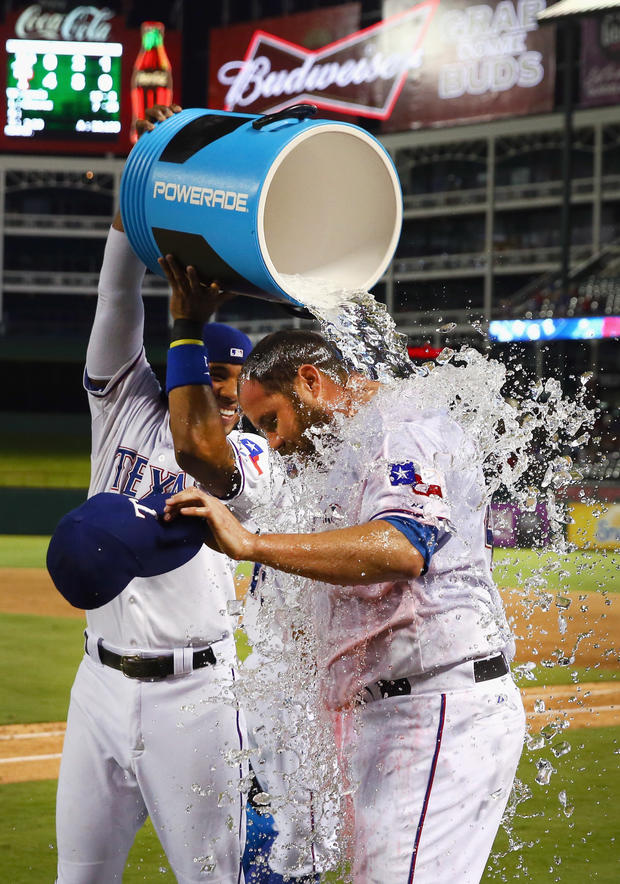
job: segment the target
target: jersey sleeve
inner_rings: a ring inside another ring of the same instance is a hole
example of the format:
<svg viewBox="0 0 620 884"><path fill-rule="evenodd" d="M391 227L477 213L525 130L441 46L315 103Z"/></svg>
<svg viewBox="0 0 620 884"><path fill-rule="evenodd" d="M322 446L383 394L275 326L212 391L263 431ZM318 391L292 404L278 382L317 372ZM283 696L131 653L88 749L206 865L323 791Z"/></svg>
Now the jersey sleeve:
<svg viewBox="0 0 620 884"><path fill-rule="evenodd" d="M96 310L87 350L86 365L89 378L96 381L105 381L116 376L119 371L130 362L136 359L142 349L144 310L141 294L142 283L146 267L133 252L125 234L110 227L99 278Z"/></svg>
<svg viewBox="0 0 620 884"><path fill-rule="evenodd" d="M228 443L232 448L240 478L239 488L235 495L224 501L241 521L249 521L255 508L265 505L279 493L284 480L283 473L263 438L254 434L233 432L228 435Z"/></svg>
<svg viewBox="0 0 620 884"><path fill-rule="evenodd" d="M361 522L367 522L380 519L389 521L403 533L423 555L427 567L433 552L448 536L451 512L447 492L445 476L438 464L439 454L432 440L406 424L385 436L381 450L371 466L362 499Z"/></svg>

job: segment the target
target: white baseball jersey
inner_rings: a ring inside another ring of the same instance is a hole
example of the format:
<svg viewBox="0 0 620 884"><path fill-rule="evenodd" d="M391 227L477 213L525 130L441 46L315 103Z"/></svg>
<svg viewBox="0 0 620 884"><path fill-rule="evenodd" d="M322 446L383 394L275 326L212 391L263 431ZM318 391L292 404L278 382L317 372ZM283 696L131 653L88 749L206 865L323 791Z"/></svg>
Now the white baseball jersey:
<svg viewBox="0 0 620 884"><path fill-rule="evenodd" d="M88 628L111 644L121 648L166 649L189 645L202 646L231 636L231 622L226 610L226 602L235 597L229 559L205 546L193 559L174 571L148 578L135 578L118 597L98 609L87 612ZM90 389L86 378L93 424L92 469L89 496L102 491L122 493L138 500L153 492L176 492L194 483L176 464L167 408L158 383L142 351L132 364L125 366L100 390ZM240 515L249 514L253 502L260 502L261 496L269 493L269 458L265 441L257 436L234 431L227 437L233 449L242 478L240 489L232 502Z"/></svg>
<svg viewBox="0 0 620 884"><path fill-rule="evenodd" d="M436 546L425 573L416 579L353 587L313 586L319 636L324 636L323 651L326 702L338 712L345 780L352 784L352 878L365 884L454 882L478 884L509 796L523 741L524 714L519 692L509 673L482 681L473 661L511 651L512 643L500 598L491 576L491 548L487 512L489 502L477 451L465 432L444 412L420 410L415 385L403 382L394 389L382 389L354 418L344 420L345 438L322 489L322 509L331 528L401 517L413 522L413 537L424 554L426 542ZM403 695L388 695L374 682L404 679Z"/></svg>
<svg viewBox="0 0 620 884"><path fill-rule="evenodd" d="M235 646L226 603L235 596L231 570L227 558L205 547L177 570L149 578L135 578L112 602L87 613L89 653L83 658L73 686L60 772L56 812L59 884L83 884L84 880L121 881L128 850L147 815L151 817L177 881L203 881L206 874L226 884L239 884L245 815L240 783L245 774L245 722L231 692ZM85 377L92 417L92 464L89 496L102 491L121 493L137 500L152 492L175 492L192 483L175 461L166 403L142 350L143 312L140 290L144 267L131 251L125 235L111 229L100 279L97 310L86 361L94 379L105 384L100 390ZM184 662L178 675L154 682L126 678L121 672L99 662L97 639L117 653L173 651L175 663L187 660L186 647L213 644L217 663L188 671ZM270 473L266 442L257 437L234 432L229 437L243 481L233 503L243 518L268 490Z"/></svg>
<svg viewBox="0 0 620 884"><path fill-rule="evenodd" d="M319 624L325 627L325 667L327 675L327 705L338 709L353 699L362 687L379 679L392 679L431 672L441 667L511 649L511 638L501 601L491 576L491 546L488 521L488 498L472 442L447 413L418 411L404 388L397 393L383 390L346 425L347 443L343 444L323 493L326 514L334 528L393 517L405 517L437 531L437 546L426 573L418 579L363 586L327 587L315 594Z"/></svg>

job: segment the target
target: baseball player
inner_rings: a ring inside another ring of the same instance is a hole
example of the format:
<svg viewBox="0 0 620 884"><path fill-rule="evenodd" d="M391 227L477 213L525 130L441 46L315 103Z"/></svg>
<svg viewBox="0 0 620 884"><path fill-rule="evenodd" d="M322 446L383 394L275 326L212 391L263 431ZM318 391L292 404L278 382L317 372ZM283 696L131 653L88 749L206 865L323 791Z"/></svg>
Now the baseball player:
<svg viewBox="0 0 620 884"><path fill-rule="evenodd" d="M216 546L234 559L250 559L309 580L319 633L324 639L318 662L323 672L325 703L339 715L347 740L354 794L353 880L373 884L441 881L469 884L480 881L512 784L524 737L524 714L520 695L510 676L508 662L514 647L490 567L491 552L486 513L489 500L475 446L463 429L431 402L425 403L423 380L383 385L347 371L335 349L316 333L297 331L271 334L257 346L241 374L240 404L252 423L264 433L271 447L307 466L300 477L306 490L306 506L321 520L337 518L338 528L295 534L250 534L224 505L191 488L172 497L167 504L169 515L201 515L208 521ZM314 444L321 437L320 456Z"/></svg>
<svg viewBox="0 0 620 884"><path fill-rule="evenodd" d="M288 678L286 692L282 687L292 655L290 630L281 628L272 618L259 616L265 601L272 604L278 593L273 571L266 587L264 570L256 570L244 607L244 625L253 652L241 668L241 678L236 687L248 725L248 745L252 754L252 764L261 788L271 799L275 830L267 836L264 823L249 806L248 811L250 845L245 858L246 878L250 883L281 884L284 876L303 884L318 881L318 873L328 868L333 852L329 845L333 839L333 821L328 811L323 812L324 801L308 784L301 757L308 755L308 748L297 734L300 715L306 715L302 693L296 679ZM202 485L218 488L219 496L224 496L228 488L216 486L215 481L225 473L225 468L217 464L217 449L212 451L209 427L212 407L208 390L204 390L199 352L196 372L187 371L182 383L171 391L169 399L171 429L178 462ZM177 310L188 316L203 297L198 277L190 268L187 272L169 255L162 262L173 291L183 293L184 302ZM270 492L263 505L275 498L284 507L283 477L276 464L271 463L269 482L262 483ZM201 349L200 343L189 343L199 331L184 326L185 350ZM171 348L168 355L168 375L175 371L172 361L177 358L177 348ZM242 443L252 459L255 441L245 438ZM241 509L237 499L227 502L237 515ZM294 693L294 709L286 708L291 688ZM269 854L277 832L277 848ZM185 358L192 361L191 351Z"/></svg>
<svg viewBox="0 0 620 884"><path fill-rule="evenodd" d="M58 881L62 884L107 884L121 880L126 858L138 829L149 815L178 882L210 881L236 884L243 879L240 864L244 822L244 723L231 694L236 652L226 603L235 597L228 559L203 545L197 555L167 573L134 577L120 593L87 614L85 654L72 689L57 795ZM108 236L99 284L97 307L88 347L84 380L92 417L92 463L89 496L108 491L139 502L150 494L177 492L193 482L176 462L167 403L144 355L141 286L145 268L131 251L118 214ZM173 328L172 350L177 343L177 363L168 370L167 386L172 401L176 384L197 367L187 360L187 346L197 351L209 407L208 446L202 454L215 465L205 487L249 510L269 479L269 462L262 438L237 432L236 376L249 349L249 339L226 327L206 332L212 346L211 362L202 341L189 345L182 342L201 337L203 321L219 303L218 291L205 288L202 315L183 313L184 291L172 291L172 316L182 318ZM152 111L150 120L163 119L173 111L159 108Z"/></svg>

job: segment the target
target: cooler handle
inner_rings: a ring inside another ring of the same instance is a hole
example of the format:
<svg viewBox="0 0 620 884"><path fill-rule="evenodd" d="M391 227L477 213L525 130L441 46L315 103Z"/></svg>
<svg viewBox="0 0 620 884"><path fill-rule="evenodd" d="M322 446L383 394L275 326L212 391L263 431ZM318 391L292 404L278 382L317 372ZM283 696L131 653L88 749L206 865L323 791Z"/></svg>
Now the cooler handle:
<svg viewBox="0 0 620 884"><path fill-rule="evenodd" d="M252 127L258 130L276 121L293 117L300 120L316 114L318 109L316 105L300 103L301 104L294 105L272 114L266 114L257 119L252 122Z"/></svg>

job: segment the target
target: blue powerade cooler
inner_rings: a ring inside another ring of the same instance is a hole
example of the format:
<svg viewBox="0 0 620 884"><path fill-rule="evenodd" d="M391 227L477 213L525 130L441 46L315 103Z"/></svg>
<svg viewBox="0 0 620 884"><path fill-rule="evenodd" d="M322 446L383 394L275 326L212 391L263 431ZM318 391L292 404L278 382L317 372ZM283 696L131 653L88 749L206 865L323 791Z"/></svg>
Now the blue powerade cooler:
<svg viewBox="0 0 620 884"><path fill-rule="evenodd" d="M163 275L156 258L171 252L183 265L194 265L205 283L217 280L223 289L269 299L298 303L290 292L292 275L329 281L339 288L368 289L380 278L390 261L399 238L402 219L402 197L398 177L390 157L380 143L361 128L349 124L308 118L317 109L310 105L298 105L275 114L259 116L189 108L160 123L141 137L128 158L121 183L121 216L133 250L153 272Z"/></svg>

